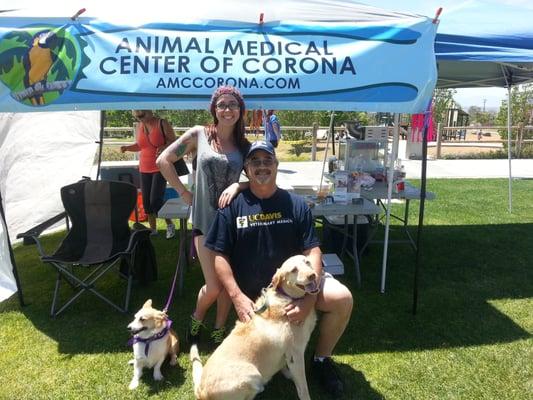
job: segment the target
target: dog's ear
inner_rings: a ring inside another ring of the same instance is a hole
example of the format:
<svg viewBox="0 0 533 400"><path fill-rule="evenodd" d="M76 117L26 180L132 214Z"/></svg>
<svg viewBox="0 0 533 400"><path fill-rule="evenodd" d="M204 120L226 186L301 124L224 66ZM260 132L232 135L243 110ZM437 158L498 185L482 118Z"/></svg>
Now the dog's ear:
<svg viewBox="0 0 533 400"><path fill-rule="evenodd" d="M278 268L272 279L271 284L273 288L277 288L281 282L281 268Z"/></svg>
<svg viewBox="0 0 533 400"><path fill-rule="evenodd" d="M143 308L152 308L152 301L153 300L149 299L144 303Z"/></svg>

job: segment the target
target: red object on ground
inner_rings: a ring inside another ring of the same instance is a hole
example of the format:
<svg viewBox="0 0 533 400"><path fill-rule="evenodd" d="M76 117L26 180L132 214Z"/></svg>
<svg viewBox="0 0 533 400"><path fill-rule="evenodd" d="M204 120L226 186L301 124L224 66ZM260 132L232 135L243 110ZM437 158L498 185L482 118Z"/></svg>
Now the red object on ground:
<svg viewBox="0 0 533 400"><path fill-rule="evenodd" d="M135 213L135 208L132 212L129 218L130 221L137 222L144 222L148 219L143 206L143 200L141 191L139 189L137 196L137 208L138 220L136 220Z"/></svg>

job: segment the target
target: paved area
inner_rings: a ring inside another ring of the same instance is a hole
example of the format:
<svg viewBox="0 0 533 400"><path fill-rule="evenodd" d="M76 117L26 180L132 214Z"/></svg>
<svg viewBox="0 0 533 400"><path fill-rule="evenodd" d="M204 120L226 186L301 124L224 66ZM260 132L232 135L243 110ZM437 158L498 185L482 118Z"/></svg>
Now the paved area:
<svg viewBox="0 0 533 400"><path fill-rule="evenodd" d="M427 165L427 178L509 178L509 161L505 159L479 159L477 160L428 160ZM533 178L533 159L518 159L516 160L511 160L511 169L512 177L517 178ZM421 174L421 164L423 163L419 160L403 160L408 178L420 178Z"/></svg>
<svg viewBox="0 0 533 400"><path fill-rule="evenodd" d="M508 178L509 174L509 164L508 160L480 159L482 160L428 160L427 165L427 176L429 179L434 178ZM279 168L278 177L278 181L281 187L293 187L301 190L309 189L314 187L318 188L320 184L322 173L322 162L318 161L310 162L281 162ZM533 179L533 159L519 159L511 161L511 170L513 178L520 178ZM406 170L407 178L418 179L421 177L421 160L402 160Z"/></svg>
<svg viewBox="0 0 533 400"><path fill-rule="evenodd" d="M427 175L429 179L436 178L508 178L508 172L509 164L508 160L480 159L482 160L427 160ZM278 183L280 187L297 189L300 193L316 191L320 187L323 165L322 161L308 162L280 162L278 174ZM533 179L533 159L518 159L511 162L512 177L517 178ZM419 179L421 175L421 160L403 160L407 178ZM101 164L106 167L121 167L134 166L138 162L105 162ZM187 184L188 177L181 177L182 181ZM108 177L108 179L118 179L114 178Z"/></svg>

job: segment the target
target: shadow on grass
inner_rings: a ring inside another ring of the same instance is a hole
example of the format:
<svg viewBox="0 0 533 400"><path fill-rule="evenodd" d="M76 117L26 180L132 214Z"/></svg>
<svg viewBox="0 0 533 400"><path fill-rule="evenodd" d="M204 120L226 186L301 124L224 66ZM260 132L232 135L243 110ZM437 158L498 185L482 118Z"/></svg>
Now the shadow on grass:
<svg viewBox="0 0 533 400"><path fill-rule="evenodd" d="M370 382L367 381L362 372L354 370L349 364L338 363L337 365L343 378L345 395L339 399L355 399L378 400L383 400L384 398L381 394L371 387ZM255 398L259 400L298 399L297 392L293 381L286 378L281 373L277 373L273 378L264 391ZM309 366L306 367L307 375L307 380L311 398L315 400L332 400L331 396L324 392L311 372Z"/></svg>
<svg viewBox="0 0 533 400"><path fill-rule="evenodd" d="M141 381L149 386L148 393L152 396L163 392L167 390L175 389L176 386L182 386L185 382L186 372L184 368L179 365L171 366L166 361L161 368L161 372L165 378L161 381L155 381L153 378L153 369L145 369ZM133 367L132 369L132 375L133 373Z"/></svg>
<svg viewBox="0 0 533 400"><path fill-rule="evenodd" d="M530 337L528 332L490 304L488 300L506 298L525 298L533 296L532 255L529 247L532 243L533 224L509 224L511 225L429 226L424 228L418 316L411 315L414 261L414 253L406 245L392 245L390 249L386 294L379 294L382 250L382 245L372 245L362 260L362 289L356 289L351 260L344 260L346 275L339 279L351 288L355 299L355 308L350 322L336 350L336 354L349 354L472 346L513 341ZM65 354L116 352L127 351L128 334L126 328L132 316L118 313L90 294L83 295L62 315L55 319L48 317L55 276L54 270L39 261L34 247L18 247L15 252L25 298L28 305L21 310L34 327L57 342L59 352ZM177 241L157 238L154 243L158 257L159 280L146 287L134 286L130 310L134 313L148 297L153 299L155 307L162 308L167 298L177 256ZM174 327L182 341L202 280L200 269L196 263L186 272L184 296L175 299L170 311ZM123 289L125 283L112 276L105 283L104 292L112 296ZM0 305L0 313L19 310L17 296L13 297ZM55 235L44 240L53 249L59 238Z"/></svg>
<svg viewBox="0 0 533 400"><path fill-rule="evenodd" d="M50 309L56 276L55 268L41 262L34 246L17 247L15 251L16 260L26 306L20 308L16 294L0 305L0 313L21 311L36 328L50 338L57 342L59 352L64 354L101 353L131 351L127 344L129 337L127 326L136 311L142 307L147 298L152 298L155 308L162 309L167 301L176 263L179 241L160 238L152 239L157 255L159 280L142 287L136 281L133 285L128 315L118 312L91 293L85 292L61 314L55 318L50 318ZM193 264L187 272L187 282L184 289L184 295L180 297L176 294L168 314L173 321L173 326L183 343L190 313L193 308L201 281L201 269ZM98 282L98 290L111 299L121 304L126 288L126 281L118 277L118 273L114 269ZM63 234L59 233L43 239L47 253L56 248ZM61 290L59 303L63 304L74 292L67 284Z"/></svg>
<svg viewBox="0 0 533 400"><path fill-rule="evenodd" d="M390 246L386 290L386 294L379 293L382 259L382 244L373 244L361 261L362 277L362 287L356 290L353 263L349 258L344 260L346 274L340 279L351 288L355 302L354 311L349 325L336 349L336 353L355 354L389 351L404 351L439 348L472 346L513 341L531 337L526 330L490 304L490 300L505 299L521 299L533 296L533 256L530 247L533 242L533 224L512 224L506 225L444 226L427 226L423 231L419 292L418 312L416 316L412 314L415 255L407 244L395 244ZM400 229L391 232L393 238L402 239Z"/></svg>

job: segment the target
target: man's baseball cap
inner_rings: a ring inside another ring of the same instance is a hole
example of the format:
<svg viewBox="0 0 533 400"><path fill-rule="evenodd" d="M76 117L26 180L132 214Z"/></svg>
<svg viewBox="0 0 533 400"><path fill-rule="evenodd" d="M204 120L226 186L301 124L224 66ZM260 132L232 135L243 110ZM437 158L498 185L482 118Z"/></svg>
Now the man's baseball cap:
<svg viewBox="0 0 533 400"><path fill-rule="evenodd" d="M274 147L273 146L270 142L262 141L256 141L251 144L251 145L247 153L246 158L250 157L252 153L258 150L262 150L267 152L271 154L271 155L275 157L276 156Z"/></svg>

